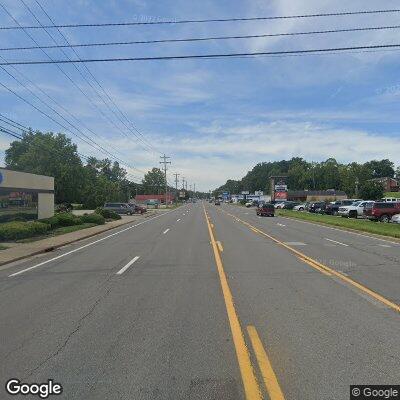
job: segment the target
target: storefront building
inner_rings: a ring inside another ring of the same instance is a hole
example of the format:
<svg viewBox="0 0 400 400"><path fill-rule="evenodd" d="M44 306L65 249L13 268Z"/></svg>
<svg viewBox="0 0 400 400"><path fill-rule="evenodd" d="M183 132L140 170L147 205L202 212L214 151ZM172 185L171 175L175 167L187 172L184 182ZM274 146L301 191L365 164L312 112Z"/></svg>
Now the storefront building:
<svg viewBox="0 0 400 400"><path fill-rule="evenodd" d="M23 220L48 218L54 215L54 178L49 176L39 175L0 168L0 222L10 221L16 219L25 219Z"/></svg>

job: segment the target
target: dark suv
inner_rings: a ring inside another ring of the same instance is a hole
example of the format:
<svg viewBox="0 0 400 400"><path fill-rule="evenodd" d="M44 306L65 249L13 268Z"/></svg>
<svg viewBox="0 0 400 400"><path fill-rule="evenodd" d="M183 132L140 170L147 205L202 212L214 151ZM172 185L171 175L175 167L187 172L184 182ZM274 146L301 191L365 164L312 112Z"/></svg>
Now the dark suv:
<svg viewBox="0 0 400 400"><path fill-rule="evenodd" d="M400 202L376 202L370 205L372 206L367 206L364 210L364 214L367 218L371 220L385 222L385 223L389 222L392 216L400 213Z"/></svg>
<svg viewBox="0 0 400 400"><path fill-rule="evenodd" d="M328 203L326 206L325 213L331 215L337 215L338 213L339 208L343 206L348 206L352 204L357 201L362 201L359 199L348 199L344 200L339 200L332 203Z"/></svg>
<svg viewBox="0 0 400 400"><path fill-rule="evenodd" d="M314 202L310 204L308 208L308 211L312 213L320 213L324 211L325 209L326 203L324 202Z"/></svg>

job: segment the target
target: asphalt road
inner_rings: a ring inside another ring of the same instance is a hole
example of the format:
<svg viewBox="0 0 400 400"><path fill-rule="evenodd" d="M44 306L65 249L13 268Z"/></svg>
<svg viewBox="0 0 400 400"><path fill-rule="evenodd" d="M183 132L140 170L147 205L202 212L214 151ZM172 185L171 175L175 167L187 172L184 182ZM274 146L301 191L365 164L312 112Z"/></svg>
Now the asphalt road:
<svg viewBox="0 0 400 400"><path fill-rule="evenodd" d="M232 206L196 203L144 221L57 250L51 253L0 268L0 399L38 397L6 395L5 384L9 378L18 378L25 383L44 382L51 378L63 386L63 395L49 398L78 399L289 399L293 400L348 399L350 384L400 384L400 244L281 218L257 218L254 211Z"/></svg>

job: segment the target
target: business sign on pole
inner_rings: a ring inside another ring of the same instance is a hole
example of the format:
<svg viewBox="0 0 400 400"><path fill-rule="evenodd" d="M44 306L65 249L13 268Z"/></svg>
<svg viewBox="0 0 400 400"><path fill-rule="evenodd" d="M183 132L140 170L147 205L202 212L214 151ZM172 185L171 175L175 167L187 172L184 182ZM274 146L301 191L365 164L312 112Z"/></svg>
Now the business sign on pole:
<svg viewBox="0 0 400 400"><path fill-rule="evenodd" d="M287 200L288 196L288 187L286 181L286 177L277 177L273 177L272 184L273 182L273 196L274 200Z"/></svg>
<svg viewBox="0 0 400 400"><path fill-rule="evenodd" d="M186 196L185 191L180 191L179 194L179 198L185 198Z"/></svg>
<svg viewBox="0 0 400 400"><path fill-rule="evenodd" d="M242 191L241 194L244 195L248 195L251 193L248 191Z"/></svg>
<svg viewBox="0 0 400 400"><path fill-rule="evenodd" d="M281 191L283 192L275 192L274 194L275 200L287 200L287 192Z"/></svg>

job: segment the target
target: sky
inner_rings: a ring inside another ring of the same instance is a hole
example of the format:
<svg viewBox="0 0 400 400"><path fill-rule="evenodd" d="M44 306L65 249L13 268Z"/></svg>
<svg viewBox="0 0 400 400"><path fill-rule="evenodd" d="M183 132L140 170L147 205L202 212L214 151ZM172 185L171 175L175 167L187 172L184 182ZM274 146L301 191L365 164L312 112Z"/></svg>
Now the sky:
<svg viewBox="0 0 400 400"><path fill-rule="evenodd" d="M124 161L129 172L138 182L146 171L159 164L161 152L170 157L169 182L174 183L173 173L178 173L198 190L207 191L221 185L228 179L240 179L259 162L302 157L309 161L322 161L332 156L342 163L388 158L400 166L400 101L399 51L380 51L301 56L159 61L135 61L86 64L88 71L81 65L25 65L0 69L0 82L16 93L0 86L0 113L34 130L63 132L76 143L81 154L103 158L107 156L73 135L78 133L66 120L72 123L116 157ZM37 0L56 24L151 21L293 15L398 8L398 1L343 0L270 0L204 0L200 2L179 0L148 1L142 0ZM63 28L62 32L71 44L81 43L280 33L379 26L400 25L400 13L389 14L221 23L152 25L93 28ZM75 49L81 58L131 57L313 49L388 44L400 44L398 29L250 39L83 48ZM26 5L43 24L51 24L35 0L0 0L5 9L22 25L38 25ZM33 39L41 45L55 44L46 32L40 29L25 32L0 30L2 48L35 45ZM46 54L37 49L22 51L0 51L0 61L47 60ZM0 26L13 26L17 23L0 6ZM12 138L2 133L0 137L0 162ZM124 120L93 80L93 75L129 121ZM58 48L45 51L53 60L67 57ZM53 37L60 45L64 39L52 28ZM71 59L77 56L68 47L65 52ZM151 144L151 151L133 132ZM22 101L17 95L30 101L36 108ZM25 86L15 81L9 74L18 78ZM42 114L37 109L51 116L53 120Z"/></svg>

